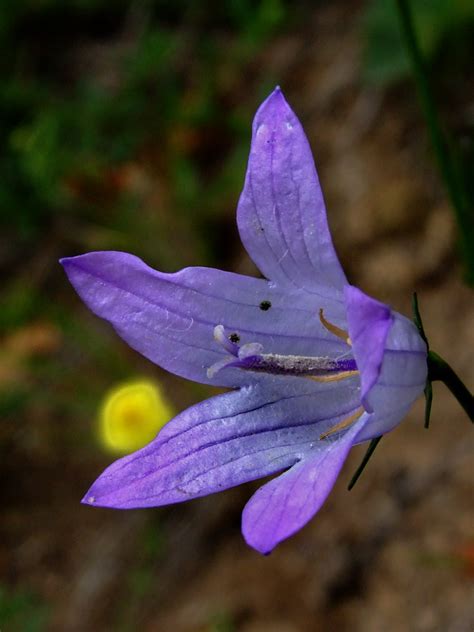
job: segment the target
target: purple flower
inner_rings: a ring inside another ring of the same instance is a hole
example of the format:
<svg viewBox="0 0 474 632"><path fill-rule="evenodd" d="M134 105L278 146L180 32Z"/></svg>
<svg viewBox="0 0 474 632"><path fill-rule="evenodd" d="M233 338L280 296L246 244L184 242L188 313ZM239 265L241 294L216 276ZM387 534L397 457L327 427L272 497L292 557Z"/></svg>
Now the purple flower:
<svg viewBox="0 0 474 632"><path fill-rule="evenodd" d="M157 272L133 255L120 252L96 252L61 260L71 282L90 309L109 322L129 345L160 366L190 380L235 389L189 408L168 423L148 446L115 462L97 479L82 501L87 504L124 509L165 505L203 496L255 479L284 472L260 487L243 509L242 530L247 543L264 554L305 525L325 501L352 445L386 434L400 422L425 386L427 371L427 348L411 321L347 283L331 242L322 193L306 135L278 87L263 103L255 116L251 149L244 188L238 206L237 222L242 242L266 279L252 278L208 268L188 268L174 274Z"/></svg>

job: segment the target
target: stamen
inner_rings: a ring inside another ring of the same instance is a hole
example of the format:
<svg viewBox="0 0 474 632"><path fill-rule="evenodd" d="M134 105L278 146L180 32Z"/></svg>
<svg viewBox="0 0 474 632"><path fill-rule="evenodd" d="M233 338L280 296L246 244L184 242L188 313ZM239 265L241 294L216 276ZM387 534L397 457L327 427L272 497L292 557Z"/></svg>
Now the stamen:
<svg viewBox="0 0 474 632"><path fill-rule="evenodd" d="M320 435L319 439L322 440L335 433L346 428L362 416L365 411L363 407L361 406L350 416L344 419L340 422L327 431Z"/></svg>
<svg viewBox="0 0 474 632"><path fill-rule="evenodd" d="M335 382L350 378L356 375L360 375L358 370L350 370L348 371L344 371L330 375L318 376L305 376L309 379L313 380L317 382Z"/></svg>
<svg viewBox="0 0 474 632"><path fill-rule="evenodd" d="M343 340L350 346L352 346L352 342L350 339L348 332L328 321L324 316L324 312L322 308L320 308L319 313L319 318L322 325L330 332L339 338Z"/></svg>

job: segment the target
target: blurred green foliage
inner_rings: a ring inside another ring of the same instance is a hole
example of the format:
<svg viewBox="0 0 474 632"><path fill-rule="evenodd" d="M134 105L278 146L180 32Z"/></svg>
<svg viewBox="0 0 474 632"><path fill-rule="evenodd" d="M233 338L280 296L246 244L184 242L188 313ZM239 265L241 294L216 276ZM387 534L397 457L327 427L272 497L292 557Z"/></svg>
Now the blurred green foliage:
<svg viewBox="0 0 474 632"><path fill-rule="evenodd" d="M212 615L210 623L208 632L236 632L236 627L233 622L231 614L225 611L218 611Z"/></svg>
<svg viewBox="0 0 474 632"><path fill-rule="evenodd" d="M46 606L36 597L30 593L25 591L10 591L0 585L0 628L2 631L15 630L23 632L40 632L46 629L48 621L48 612Z"/></svg>
<svg viewBox="0 0 474 632"><path fill-rule="evenodd" d="M151 514L143 528L133 561L128 570L126 592L127 598L121 602L121 606L117 608L114 629L118 632L133 632L142 625L142 621L144 617L143 608L143 601L149 597L153 597L157 592L156 588L160 581L160 564L166 553L166 534L161 524L156 518L156 514Z"/></svg>
<svg viewBox="0 0 474 632"><path fill-rule="evenodd" d="M441 120L439 110L454 97L459 107L459 95L468 92L470 86L466 85L465 74L471 71L474 52L474 2L470 0L376 0L368 5L363 19L366 35L365 62L365 79L371 83L383 88L411 75L416 82L418 95L430 138L433 150L458 227L459 252L464 264L464 279L469 284L474 285L474 198L472 185L474 133L474 124L471 116L465 114L465 121L458 130L450 129L449 123Z"/></svg>
<svg viewBox="0 0 474 632"><path fill-rule="evenodd" d="M109 3L102 0L75 0L65 4L59 0L22 0L3 3L0 15L0 46L3 51L16 51L13 56L4 54L0 63L1 83L0 114L3 124L0 134L0 224L10 235L14 230L22 248L32 244L56 216L66 217L80 213L96 218L100 208L102 224L116 225L114 216L110 222L104 217L102 188L106 182L120 195L120 175L113 170L153 147L161 150L162 170L172 186L170 206L184 215L203 194L202 156L194 155L194 137L206 134L211 122L222 126L223 137L232 148L245 126L237 111L233 116L223 115L223 102L232 102L232 91L240 87L242 70L285 20L288 3L283 0L227 0L215 4L213 12L200 0L170 2L165 0ZM123 195L122 203L114 198L115 208L130 209L137 202ZM223 161L222 180L214 186L227 187L231 171ZM234 166L235 156L229 155L229 164ZM216 167L209 156L207 167Z"/></svg>
<svg viewBox="0 0 474 632"><path fill-rule="evenodd" d="M367 7L363 16L363 24L366 42L364 70L366 81L381 86L385 86L401 79L407 78L411 73L411 66L401 32L396 4L395 0L371 0ZM410 0L420 46L425 58L431 62L440 54L448 52L443 47L449 46L451 55L454 42L458 48L468 41L474 32L474 2L470 0Z"/></svg>

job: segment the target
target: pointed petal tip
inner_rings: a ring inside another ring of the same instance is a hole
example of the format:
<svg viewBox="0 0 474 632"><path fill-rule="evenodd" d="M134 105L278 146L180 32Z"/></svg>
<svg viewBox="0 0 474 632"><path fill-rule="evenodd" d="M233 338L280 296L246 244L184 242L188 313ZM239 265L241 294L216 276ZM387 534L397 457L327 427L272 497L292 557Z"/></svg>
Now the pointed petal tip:
<svg viewBox="0 0 474 632"><path fill-rule="evenodd" d="M246 544L260 554L266 557L270 555L280 543L288 537L279 537L273 529L258 530L253 523L248 511L248 503L242 512L241 525L241 531Z"/></svg>
<svg viewBox="0 0 474 632"><path fill-rule="evenodd" d="M64 269L66 271L75 265L77 265L78 261L87 257L87 254L82 254L84 255L80 255L65 257L60 258L59 261L60 264Z"/></svg>
<svg viewBox="0 0 474 632"><path fill-rule="evenodd" d="M90 493L90 491L86 493L86 495L80 500L81 504L93 506L96 504L96 500L95 496Z"/></svg>
<svg viewBox="0 0 474 632"><path fill-rule="evenodd" d="M263 546L263 545L258 543L254 543L247 541L247 544L252 548L265 557L269 557L280 542L278 542L274 543L271 547L267 546Z"/></svg>
<svg viewBox="0 0 474 632"><path fill-rule="evenodd" d="M65 269L70 262L73 257L63 257L58 260L59 264L63 266Z"/></svg>
<svg viewBox="0 0 474 632"><path fill-rule="evenodd" d="M279 85L278 84L269 95L262 103L259 108L255 117L255 121L260 125L270 119L291 116L295 116L285 97Z"/></svg>
<svg viewBox="0 0 474 632"><path fill-rule="evenodd" d="M63 269L68 279L75 288L77 283L75 282L77 275L81 270L82 266L80 262L84 260L89 255L85 254L84 255L80 255L68 257L64 257L58 260Z"/></svg>
<svg viewBox="0 0 474 632"><path fill-rule="evenodd" d="M242 523L241 528L242 534L247 545L262 555L266 557L270 556L277 547L285 540L292 536L298 529L283 536L269 530L265 532L260 532L249 524L246 514L246 508L245 506L242 516Z"/></svg>
<svg viewBox="0 0 474 632"><path fill-rule="evenodd" d="M281 88L278 84L263 103L270 103L282 105L289 107L287 101Z"/></svg>
<svg viewBox="0 0 474 632"><path fill-rule="evenodd" d="M98 507L104 507L115 508L116 506L113 501L111 503L111 498L113 499L113 494L110 499L109 494L105 493L102 485L101 484L102 480L102 476L99 476L89 488L86 493L81 500L81 504L86 505Z"/></svg>
<svg viewBox="0 0 474 632"><path fill-rule="evenodd" d="M76 255L63 257L58 260L61 265L66 265L70 264L75 263L81 260L85 260L99 256L113 256L117 255L128 254L115 251L92 251Z"/></svg>
<svg viewBox="0 0 474 632"><path fill-rule="evenodd" d="M94 488L97 486L94 484L83 497L80 502L81 504L96 507L106 508L119 509L121 508L119 504L106 500L107 496L102 495L98 495L94 492ZM112 497L113 500L113 494Z"/></svg>
<svg viewBox="0 0 474 632"><path fill-rule="evenodd" d="M115 509L133 508L128 502L129 498L124 491L133 479L133 475L130 474L130 469L127 462L133 454L135 457L140 451L120 458L107 467L90 486L81 500L81 504L97 507ZM118 474L116 470L118 464Z"/></svg>
<svg viewBox="0 0 474 632"><path fill-rule="evenodd" d="M266 557L268 557L279 543L279 542L272 543L271 545L267 542L258 541L258 539L252 537L252 532L246 532L244 524L242 524L242 534L247 545L252 548L257 552Z"/></svg>
<svg viewBox="0 0 474 632"><path fill-rule="evenodd" d="M73 280L75 269L75 260L79 257L63 257L59 259L59 263L62 267L66 275L70 282L74 285Z"/></svg>

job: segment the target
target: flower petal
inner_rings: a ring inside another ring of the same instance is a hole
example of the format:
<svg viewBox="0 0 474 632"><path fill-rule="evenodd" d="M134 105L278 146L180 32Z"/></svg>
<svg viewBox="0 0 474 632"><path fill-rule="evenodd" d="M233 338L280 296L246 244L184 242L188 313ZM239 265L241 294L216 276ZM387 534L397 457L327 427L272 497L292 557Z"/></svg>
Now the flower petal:
<svg viewBox="0 0 474 632"><path fill-rule="evenodd" d="M254 119L252 142L244 188L239 202L237 220L242 241L250 256L265 276L283 287L304 289L311 293L320 285L326 285L341 289L346 282L345 277L334 250L327 222L325 206L310 147L300 123L278 87L260 107Z"/></svg>
<svg viewBox="0 0 474 632"><path fill-rule="evenodd" d="M426 384L427 372L427 353L426 346L414 324L405 317L396 312L392 312L392 324L386 340L383 359L377 382L366 396L366 400L375 413L358 439L364 439L378 436L391 430L401 421L413 403L422 393Z"/></svg>
<svg viewBox="0 0 474 632"><path fill-rule="evenodd" d="M361 388L361 401L368 412L373 412L373 407L368 400L368 394L379 378L383 360L386 340L393 321L391 309L384 304L368 296L355 287L348 285L344 289L347 308L348 331L352 344L355 359L360 372Z"/></svg>
<svg viewBox="0 0 474 632"><path fill-rule="evenodd" d="M258 489L245 507L242 516L242 532L248 544L263 554L267 554L278 544L302 528L315 514L321 507L332 488L350 449L369 417L366 413L344 433L331 441L320 442L301 460L284 473Z"/></svg>
<svg viewBox="0 0 474 632"><path fill-rule="evenodd" d="M344 397L344 392L310 393L284 396L267 388L253 386L218 396L191 407L166 425L154 441L140 451L116 461L97 480L86 495L83 502L94 505L118 508L128 508L157 506L184 501L226 489L246 481L273 474L292 465L306 454L319 440L320 434L354 411L358 404L357 393Z"/></svg>
<svg viewBox="0 0 474 632"><path fill-rule="evenodd" d="M238 332L242 344L258 341L270 352L302 354L313 348L316 355L337 355L344 351L344 345L322 327L317 317L317 305L324 307L330 317L339 322L344 318L345 305L332 297L331 292L307 299L306 295L288 295L266 281L206 268L188 268L174 274L159 273L135 256L119 252L94 252L85 255L63 259L62 263L72 284L91 310L111 323L119 334L131 347L169 371L195 381L223 386L239 386L250 382L266 380L266 376L230 368L207 376L207 370L224 357L228 351L213 338L216 325L223 325L228 332ZM261 301L267 301L272 308L261 310Z"/></svg>
<svg viewBox="0 0 474 632"><path fill-rule="evenodd" d="M352 341L354 356L360 371L361 391L361 401L368 412L376 412L361 437L378 436L390 430L399 423L417 397L422 393L426 382L427 370L427 355L426 346L415 326L410 320L352 286L346 286L345 291L347 310L348 331Z"/></svg>

